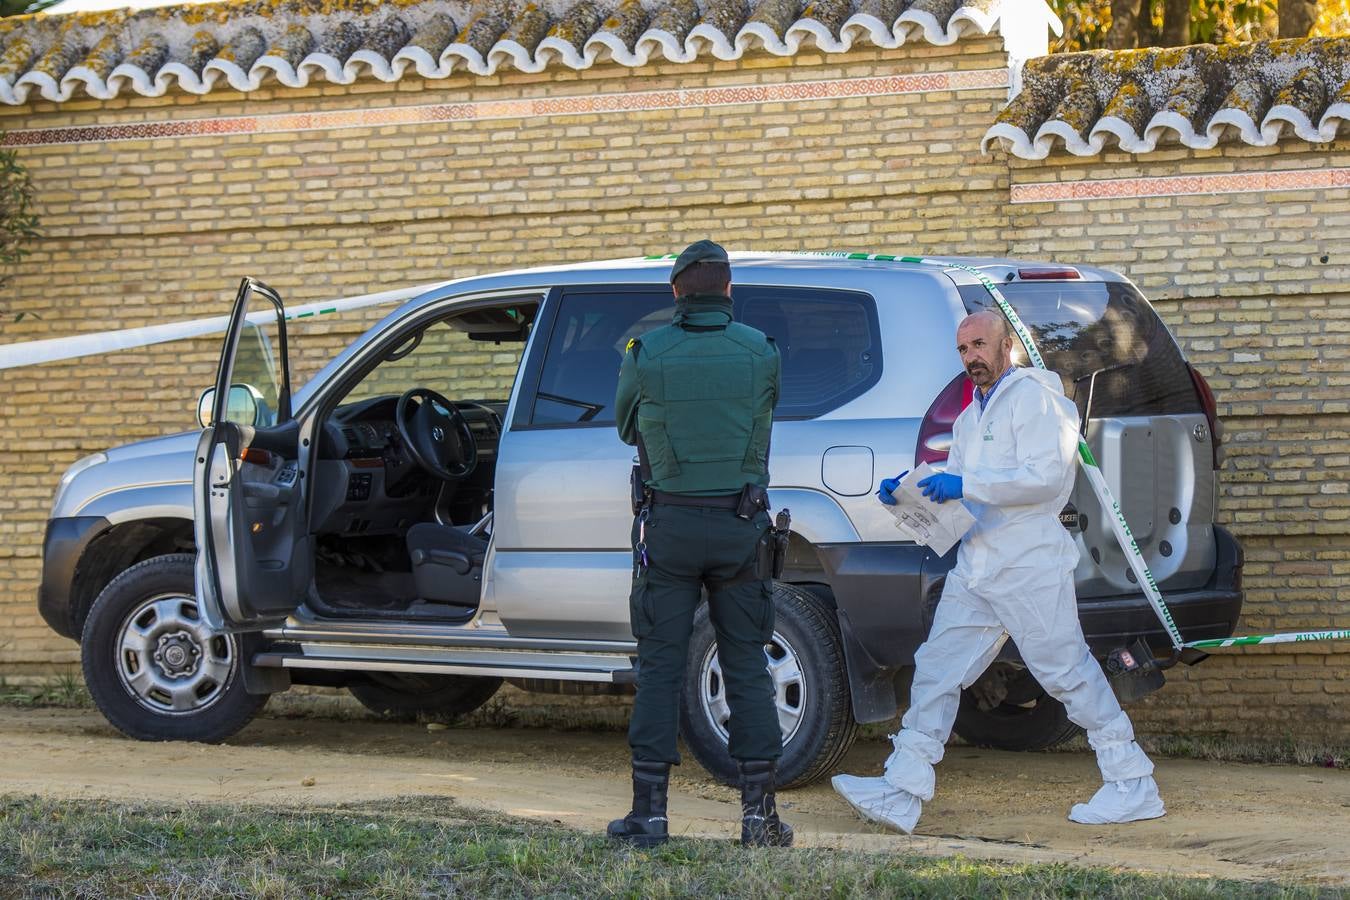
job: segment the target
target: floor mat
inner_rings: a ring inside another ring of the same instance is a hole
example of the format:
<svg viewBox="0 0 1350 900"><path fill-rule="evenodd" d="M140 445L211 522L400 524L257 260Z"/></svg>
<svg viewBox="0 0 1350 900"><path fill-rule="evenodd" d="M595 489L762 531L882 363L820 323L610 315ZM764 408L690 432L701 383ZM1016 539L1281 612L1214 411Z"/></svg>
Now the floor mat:
<svg viewBox="0 0 1350 900"><path fill-rule="evenodd" d="M411 573L395 572L378 573L346 567L325 567L316 576L316 585L320 596L325 603L336 608L353 610L370 609L397 610L407 608L416 597L416 587Z"/></svg>

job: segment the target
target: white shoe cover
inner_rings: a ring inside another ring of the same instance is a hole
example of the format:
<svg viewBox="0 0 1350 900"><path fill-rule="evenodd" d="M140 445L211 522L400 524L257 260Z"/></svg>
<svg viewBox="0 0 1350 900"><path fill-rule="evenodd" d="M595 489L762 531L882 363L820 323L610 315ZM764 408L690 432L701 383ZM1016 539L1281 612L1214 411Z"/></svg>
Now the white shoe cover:
<svg viewBox="0 0 1350 900"><path fill-rule="evenodd" d="M842 774L832 777L832 784L837 793L864 819L907 834L912 833L921 814L922 802L911 793L893 787L882 777L861 777Z"/></svg>
<svg viewBox="0 0 1350 900"><path fill-rule="evenodd" d="M1075 823L1092 825L1118 824L1161 817L1166 814L1156 783L1151 775L1138 778L1105 783L1087 804L1074 804L1067 818Z"/></svg>

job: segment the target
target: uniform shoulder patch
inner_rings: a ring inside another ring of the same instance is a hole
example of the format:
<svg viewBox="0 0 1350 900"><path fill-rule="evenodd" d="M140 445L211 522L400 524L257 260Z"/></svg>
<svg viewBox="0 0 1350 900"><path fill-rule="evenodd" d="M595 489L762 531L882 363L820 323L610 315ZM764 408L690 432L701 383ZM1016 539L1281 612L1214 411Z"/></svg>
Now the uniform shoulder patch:
<svg viewBox="0 0 1350 900"><path fill-rule="evenodd" d="M639 339L635 338L630 338L625 347L625 353L631 352L641 347L641 343Z"/></svg>

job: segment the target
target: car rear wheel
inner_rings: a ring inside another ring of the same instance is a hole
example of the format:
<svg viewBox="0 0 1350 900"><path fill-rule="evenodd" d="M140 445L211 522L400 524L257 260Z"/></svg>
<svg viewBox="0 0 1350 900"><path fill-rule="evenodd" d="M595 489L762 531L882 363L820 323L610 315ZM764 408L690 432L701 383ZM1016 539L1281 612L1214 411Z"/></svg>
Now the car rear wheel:
<svg viewBox="0 0 1350 900"><path fill-rule="evenodd" d="M111 724L126 735L141 740L182 740L218 742L234 734L250 721L268 700L267 695L252 695L244 688L239 637L211 631L202 615L195 596L193 555L173 554L145 560L124 571L106 586L93 605L81 635L81 657L85 680L93 700Z"/></svg>
<svg viewBox="0 0 1350 900"><path fill-rule="evenodd" d="M349 692L369 710L384 718L396 721L414 721L420 718L447 721L466 715L482 706L495 694L502 683L502 678L470 676L372 672L365 680L348 685Z"/></svg>
<svg viewBox="0 0 1350 900"><path fill-rule="evenodd" d="M1081 728L1069 720L1064 705L1049 696L1028 671L997 663L975 685L963 692L953 730L963 739L978 746L1014 751L1030 751L1045 750L1063 743L1082 732ZM989 681L998 683L996 693L991 693Z"/></svg>
<svg viewBox="0 0 1350 900"><path fill-rule="evenodd" d="M850 747L856 734L842 644L834 611L809 591L791 584L774 584L775 629L765 649L784 746L777 770L777 786L788 788L808 784L832 770ZM730 718L712 624L705 603L695 615L681 704L681 733L690 752L709 773L726 784L736 783L739 769L728 751L727 724Z"/></svg>

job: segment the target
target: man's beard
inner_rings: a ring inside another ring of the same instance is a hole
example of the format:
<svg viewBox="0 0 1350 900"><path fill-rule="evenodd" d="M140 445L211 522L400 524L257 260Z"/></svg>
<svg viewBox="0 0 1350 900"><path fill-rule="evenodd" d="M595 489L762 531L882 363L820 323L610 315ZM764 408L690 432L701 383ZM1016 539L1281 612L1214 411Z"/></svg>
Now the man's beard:
<svg viewBox="0 0 1350 900"><path fill-rule="evenodd" d="M967 368L967 374L971 381L980 387L982 378L987 380L990 373L989 367L982 365L973 365Z"/></svg>

